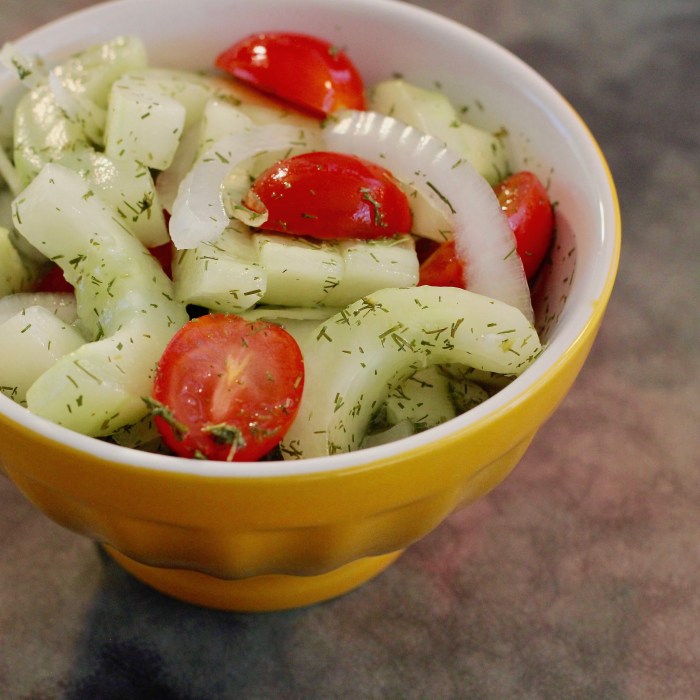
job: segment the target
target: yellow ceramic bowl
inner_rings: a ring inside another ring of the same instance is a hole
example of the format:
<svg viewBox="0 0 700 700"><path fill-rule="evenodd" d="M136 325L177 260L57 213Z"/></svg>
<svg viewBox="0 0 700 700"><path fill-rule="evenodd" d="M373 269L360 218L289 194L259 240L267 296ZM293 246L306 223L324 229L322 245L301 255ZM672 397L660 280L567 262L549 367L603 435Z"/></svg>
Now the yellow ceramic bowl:
<svg viewBox="0 0 700 700"><path fill-rule="evenodd" d="M555 90L514 56L467 28L403 3L386 0L123 0L96 6L38 30L18 42L19 49L55 58L118 34L140 34L149 45L153 65L208 68L218 50L250 32L275 28L318 34L346 48L370 85L397 72L429 88L438 81L457 103L484 106L469 111L485 128L508 128L514 166L531 168L551 183L550 194L557 203L558 238L551 262L535 295L538 324L547 346L540 359L519 378L481 406L436 428L398 442L350 454L288 463L225 463L190 461L131 450L81 436L31 415L0 395L0 458L9 477L34 505L58 523L99 542L131 573L165 593L201 605L238 610L270 610L310 604L349 591L385 568L406 548L432 530L454 510L484 495L510 473L537 431L570 389L594 341L613 285L620 247L620 221L614 186L602 154L581 119ZM11 89L7 75L0 92Z"/></svg>

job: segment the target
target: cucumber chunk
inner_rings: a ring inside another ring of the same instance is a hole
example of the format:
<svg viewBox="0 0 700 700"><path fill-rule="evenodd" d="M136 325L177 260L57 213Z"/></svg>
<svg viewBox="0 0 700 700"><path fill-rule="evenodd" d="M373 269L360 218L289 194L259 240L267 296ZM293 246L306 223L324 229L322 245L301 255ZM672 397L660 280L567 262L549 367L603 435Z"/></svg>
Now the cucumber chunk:
<svg viewBox="0 0 700 700"><path fill-rule="evenodd" d="M267 288L262 300L268 305L313 306L323 305L328 294L339 282L343 274L343 258L335 242L314 240L273 234L255 233L253 237L258 247L259 262L267 276Z"/></svg>
<svg viewBox="0 0 700 700"><path fill-rule="evenodd" d="M121 77L117 84L136 90L143 90L150 93L156 93L172 99L180 103L185 109L185 128L198 124L202 118L203 112L207 101L217 96L226 100L227 84L214 78L191 71L183 70L146 67L139 70L130 71Z"/></svg>
<svg viewBox="0 0 700 700"><path fill-rule="evenodd" d="M239 313L244 318L251 321L262 319L281 327L293 336L301 348L318 326L319 322L329 318L340 310L329 307L294 307L272 306L259 306L253 309Z"/></svg>
<svg viewBox="0 0 700 700"><path fill-rule="evenodd" d="M338 284L329 290L322 303L329 306L344 307L366 295L383 288L396 287L412 287L417 285L419 276L419 265L413 237L409 235L401 235L393 238L369 240L340 240L338 245L343 261L343 273Z"/></svg>
<svg viewBox="0 0 700 700"><path fill-rule="evenodd" d="M361 444L361 449L369 448L396 441L410 436L416 433L416 427L414 423L407 419L405 419L395 425L380 431L366 434Z"/></svg>
<svg viewBox="0 0 700 700"><path fill-rule="evenodd" d="M127 158L139 161L148 167L160 170L167 168L172 162L185 126L186 108L176 99L166 94L158 88L145 82L135 80L128 75L114 82L110 96L105 129L105 153L112 158Z"/></svg>
<svg viewBox="0 0 700 700"><path fill-rule="evenodd" d="M102 146L108 93L114 80L125 71L145 65L146 59L144 44L138 39L120 37L111 41L91 47L55 67L46 75L33 72L32 89L20 99L15 109L14 126L14 162L19 180L26 186L46 163L57 160L64 154L92 143Z"/></svg>
<svg viewBox="0 0 700 700"><path fill-rule="evenodd" d="M541 346L535 329L520 311L504 303L460 289L423 286L412 289L385 289L361 299L320 325L310 340L302 346L306 364L305 387L298 414L280 447L286 459L309 458L350 451L359 446L373 417L384 403L389 392L417 370L434 364L460 363L491 372L518 375L540 354Z"/></svg>
<svg viewBox="0 0 700 700"><path fill-rule="evenodd" d="M14 126L14 162L17 174L24 187L34 178L45 164L59 159L65 154L77 149L85 148L89 145L81 126L69 118L58 104L48 85L43 85L27 93L19 100L15 111Z"/></svg>
<svg viewBox="0 0 700 700"><path fill-rule="evenodd" d="M61 266L67 279L75 288L80 330L89 341L53 364L27 391L27 405L32 412L79 432L95 436L109 435L120 427L134 423L148 413L142 397L150 394L155 365L170 338L188 319L184 306L175 300L172 284L156 260L118 220L109 206L100 200L78 174L57 164L48 164L12 205L15 227L30 243Z"/></svg>
<svg viewBox="0 0 700 700"><path fill-rule="evenodd" d="M77 317L77 308L74 294L70 292L22 292L8 295L0 298L0 323L3 323L24 310L32 306L41 306L66 324L73 324Z"/></svg>
<svg viewBox="0 0 700 700"><path fill-rule="evenodd" d="M434 365L418 371L406 378L401 384L390 391L383 409L386 422L391 425L395 425L404 420L409 420L420 429L427 429L455 417L457 413L450 395L450 384L448 379L440 370L438 366Z"/></svg>
<svg viewBox="0 0 700 700"><path fill-rule="evenodd" d="M202 243L195 248L177 251L173 259L173 278L176 298L185 304L195 304L219 312L238 312L252 307L262 299L267 289L267 275L257 261L257 249L246 226L233 219L218 240L212 243Z"/></svg>
<svg viewBox="0 0 700 700"><path fill-rule="evenodd" d="M0 226L0 298L19 292L27 290L38 274L38 265L29 260L25 260L13 244L10 232L7 228Z"/></svg>
<svg viewBox="0 0 700 700"><path fill-rule="evenodd" d="M124 73L147 65L147 56L145 46L141 40L135 37L126 37L120 36L109 41L91 46L52 68L48 77L48 82L58 104L70 120L79 125L87 137L98 146L103 144L108 96L113 82Z"/></svg>
<svg viewBox="0 0 700 700"><path fill-rule="evenodd" d="M145 68L126 73L113 83L110 93L105 138L105 152L111 156L130 156L156 170L165 170L172 162L184 131L201 121L207 101L219 95L225 100L225 85L214 79L187 71L152 68Z"/></svg>
<svg viewBox="0 0 700 700"><path fill-rule="evenodd" d="M112 205L123 222L146 247L155 247L170 241L163 212L151 173L144 164L134 159L118 158L111 158L91 148L85 148L72 151L63 155L56 162L77 172L85 181L106 202Z"/></svg>
<svg viewBox="0 0 700 700"><path fill-rule="evenodd" d="M77 330L51 311L42 306L28 306L0 324L0 335L3 339L0 349L0 391L18 403L25 404L27 392L31 385L60 358L72 352L84 344L85 340Z"/></svg>

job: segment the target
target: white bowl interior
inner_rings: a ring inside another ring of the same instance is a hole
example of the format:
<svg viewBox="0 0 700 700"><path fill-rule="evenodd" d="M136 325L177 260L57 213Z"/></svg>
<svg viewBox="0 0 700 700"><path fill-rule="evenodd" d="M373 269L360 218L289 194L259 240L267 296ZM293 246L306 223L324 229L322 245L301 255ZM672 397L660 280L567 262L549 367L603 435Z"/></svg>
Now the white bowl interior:
<svg viewBox="0 0 700 700"><path fill-rule="evenodd" d="M203 0L115 0L72 15L37 30L17 42L18 49L56 60L96 42L122 34L137 34L147 42L152 66L209 69L217 52L251 32L269 30L301 31L322 36L346 49L369 85L398 73L427 88L439 84L458 105L469 106L468 117L478 125L494 130L504 127L508 130L513 168L529 168L550 184L551 199L556 202L559 243L544 290L535 300L539 324L547 344L545 352L527 372L484 404L438 427L399 442L349 454L294 462L232 463L204 463L139 452L81 436L32 415L1 395L0 409L12 419L79 450L137 466L233 476L262 476L308 472L356 466L434 441L507 404L538 380L580 335L604 290L616 261L618 217L616 200L607 166L592 136L571 107L551 86L512 54L475 32L445 18L393 0ZM9 76L0 74L0 96L17 93Z"/></svg>

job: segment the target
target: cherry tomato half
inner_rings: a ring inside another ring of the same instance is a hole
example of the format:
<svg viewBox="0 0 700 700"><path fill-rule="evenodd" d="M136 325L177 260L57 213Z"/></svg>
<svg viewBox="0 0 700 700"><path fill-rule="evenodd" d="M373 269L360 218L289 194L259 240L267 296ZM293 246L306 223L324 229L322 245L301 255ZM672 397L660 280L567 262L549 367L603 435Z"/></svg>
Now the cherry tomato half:
<svg viewBox="0 0 700 700"><path fill-rule="evenodd" d="M527 279L531 279L538 270L550 246L554 228L554 219L552 207L545 187L534 173L527 171L520 171L505 179L494 188L502 208L516 237L517 251L521 258Z"/></svg>
<svg viewBox="0 0 700 700"><path fill-rule="evenodd" d="M242 203L252 210L261 213L267 210L268 218L262 229L322 239L349 238L368 239L386 237L410 231L412 218L408 200L390 172L378 165L354 156L329 152L311 152L280 161L264 172L256 179Z"/></svg>
<svg viewBox="0 0 700 700"><path fill-rule="evenodd" d="M366 104L363 80L354 65L344 52L325 40L299 33L270 32L254 34L233 45L218 55L215 61L217 67L269 94L276 96L322 117L341 109L365 109Z"/></svg>
<svg viewBox="0 0 700 700"><path fill-rule="evenodd" d="M502 209L507 217L516 239L516 249L523 263L526 276L530 281L538 270L550 246L554 229L554 220L552 208L546 190L536 175L528 171L521 171L505 179L494 188ZM469 276L464 267L464 263L457 254L454 241L450 240L442 244L420 264L419 284L438 286L465 286L464 278Z"/></svg>
<svg viewBox="0 0 700 700"><path fill-rule="evenodd" d="M457 253L454 241L452 239L440 245L420 264L418 285L424 285L466 288L465 269L463 262Z"/></svg>
<svg viewBox="0 0 700 700"><path fill-rule="evenodd" d="M265 455L281 440L296 415L303 388L304 370L301 352L294 338L280 327L263 321L249 322L236 315L208 314L189 322L178 331L166 348L158 364L153 391L155 421L165 443L180 456L230 461L254 461Z"/></svg>

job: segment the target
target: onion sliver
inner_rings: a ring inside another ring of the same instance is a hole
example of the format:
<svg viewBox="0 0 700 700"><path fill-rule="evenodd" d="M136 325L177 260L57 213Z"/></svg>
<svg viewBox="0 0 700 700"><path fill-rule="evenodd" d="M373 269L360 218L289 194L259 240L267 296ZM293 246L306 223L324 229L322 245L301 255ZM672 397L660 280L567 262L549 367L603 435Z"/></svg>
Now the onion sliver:
<svg viewBox="0 0 700 700"><path fill-rule="evenodd" d="M156 191L163 209L171 214L180 184L193 165L196 158L199 144L199 125L185 128L174 157L169 167L159 173L156 179Z"/></svg>
<svg viewBox="0 0 700 700"><path fill-rule="evenodd" d="M375 112L347 111L326 126L323 136L329 150L350 153L381 164L399 180L409 184L450 220L458 254L464 262L470 291L502 301L519 309L530 322L534 318L529 289L522 263L516 251L515 238L492 188L470 163L447 148L443 142L395 119Z"/></svg>
<svg viewBox="0 0 700 700"><path fill-rule="evenodd" d="M176 248L181 249L193 248L202 243L215 242L229 223L229 218L224 201L222 185L228 173L238 165L254 157L270 151L284 151L305 146L307 133L298 127L283 125L264 125L249 128L224 137L216 142L195 164L181 182L172 209L170 224L170 234Z"/></svg>

